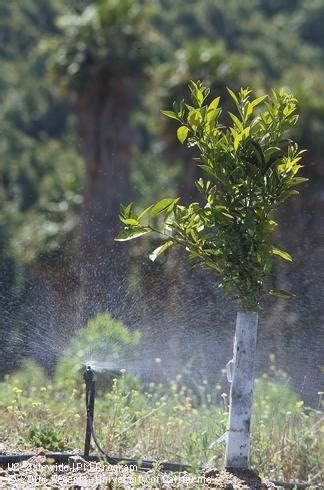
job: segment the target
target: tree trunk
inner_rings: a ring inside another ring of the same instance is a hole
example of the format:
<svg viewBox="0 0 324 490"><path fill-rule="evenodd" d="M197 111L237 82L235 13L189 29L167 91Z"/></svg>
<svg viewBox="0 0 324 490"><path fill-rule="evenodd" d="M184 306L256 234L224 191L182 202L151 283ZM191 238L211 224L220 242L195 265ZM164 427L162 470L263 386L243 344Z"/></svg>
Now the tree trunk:
<svg viewBox="0 0 324 490"><path fill-rule="evenodd" d="M83 194L84 198L81 216L80 251L79 258L80 284L82 303L82 322L99 311L107 309L113 312L123 302L125 279L127 271L127 248L115 243L114 239L119 229L118 215L120 203L126 203L131 201L130 183L129 182L130 162L133 138L130 122L130 113L132 105L132 90L126 78L102 77L87 85L87 89L77 96L76 111L78 118L79 132L86 165L85 177Z"/></svg>
<svg viewBox="0 0 324 490"><path fill-rule="evenodd" d="M226 468L246 469L249 467L250 445L250 426L252 411L254 363L256 347L258 316L258 312L238 312L237 314L231 382L229 419L228 421L225 463Z"/></svg>

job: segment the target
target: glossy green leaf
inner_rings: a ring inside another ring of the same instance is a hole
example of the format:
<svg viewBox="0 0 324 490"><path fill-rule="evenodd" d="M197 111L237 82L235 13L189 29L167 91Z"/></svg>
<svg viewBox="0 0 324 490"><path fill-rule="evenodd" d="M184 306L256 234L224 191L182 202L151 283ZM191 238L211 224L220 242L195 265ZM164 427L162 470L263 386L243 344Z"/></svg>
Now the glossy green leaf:
<svg viewBox="0 0 324 490"><path fill-rule="evenodd" d="M234 150L237 151L239 145L242 139L243 135L243 133L237 133L237 132L233 130L232 132L233 136L233 142Z"/></svg>
<svg viewBox="0 0 324 490"><path fill-rule="evenodd" d="M151 210L152 206L152 205L146 208L139 214L138 219L139 220L149 211Z"/></svg>
<svg viewBox="0 0 324 490"><path fill-rule="evenodd" d="M196 130L200 124L202 120L202 115L200 111L201 110L194 110L190 112L188 116L188 121L193 130Z"/></svg>
<svg viewBox="0 0 324 490"><path fill-rule="evenodd" d="M209 103L208 109L217 109L220 101L220 97L215 97L217 98L214 98L210 104Z"/></svg>
<svg viewBox="0 0 324 490"><path fill-rule="evenodd" d="M179 119L176 113L172 111L170 111L164 110L166 111L161 111L162 113L163 114L168 117L172 119L178 120L179 122Z"/></svg>
<svg viewBox="0 0 324 490"><path fill-rule="evenodd" d="M138 220L137 220L133 218L126 218L128 219L121 218L120 220L126 225L131 226L135 226L139 225L139 224Z"/></svg>
<svg viewBox="0 0 324 490"><path fill-rule="evenodd" d="M253 114L254 110L254 108L252 104L250 103L248 103L246 110L245 116L245 120L246 122L248 118Z"/></svg>
<svg viewBox="0 0 324 490"><path fill-rule="evenodd" d="M204 96L200 89L196 90L195 95L197 101L199 105L200 106L201 106L204 100Z"/></svg>
<svg viewBox="0 0 324 490"><path fill-rule="evenodd" d="M206 119L209 124L209 129L211 128L215 120L217 119L221 112L221 109L208 109L206 117Z"/></svg>
<svg viewBox="0 0 324 490"><path fill-rule="evenodd" d="M268 291L269 296L270 295L275 296L288 299L296 297L296 295L295 294L285 290L279 289L272 289Z"/></svg>
<svg viewBox="0 0 324 490"><path fill-rule="evenodd" d="M251 103L252 106L255 107L265 100L268 96L269 95L264 95L262 96L261 96L253 100Z"/></svg>
<svg viewBox="0 0 324 490"><path fill-rule="evenodd" d="M230 95L235 102L237 105L238 103L238 99L236 95L231 89L227 87L227 90Z"/></svg>
<svg viewBox="0 0 324 490"><path fill-rule="evenodd" d="M144 227L136 226L137 227L132 227L126 228L119 233L115 239L115 241L126 241L137 238L150 232L150 230Z"/></svg>
<svg viewBox="0 0 324 490"><path fill-rule="evenodd" d="M169 240L162 245L156 248L149 256L150 260L154 262L159 255L160 255L173 245L173 241L171 240Z"/></svg>
<svg viewBox="0 0 324 490"><path fill-rule="evenodd" d="M243 125L239 118L234 114L230 112L229 113L229 114L231 118L235 124L237 128L241 131L243 130Z"/></svg>
<svg viewBox="0 0 324 490"><path fill-rule="evenodd" d="M292 261L292 258L290 254L286 251L284 251L278 248L274 247L272 249L272 254L275 255L279 256L283 259L288 261Z"/></svg>
<svg viewBox="0 0 324 490"><path fill-rule="evenodd" d="M130 203L126 206L125 206L121 204L120 207L121 212L120 215L123 218L130 218L131 216L132 211L133 207L133 203Z"/></svg>
<svg viewBox="0 0 324 490"><path fill-rule="evenodd" d="M299 185L304 183L308 181L310 179L303 177L293 177L290 181L291 185Z"/></svg>
<svg viewBox="0 0 324 490"><path fill-rule="evenodd" d="M177 136L180 142L182 143L186 140L189 130L186 126L180 126L177 131Z"/></svg>
<svg viewBox="0 0 324 490"><path fill-rule="evenodd" d="M203 164L198 166L200 167L200 168L207 173L212 177L215 179L215 172L209 165L205 165Z"/></svg>
<svg viewBox="0 0 324 490"><path fill-rule="evenodd" d="M170 207L174 204L180 199L176 198L178 199L167 198L164 198L155 204L151 209L151 215L154 216L155 216L164 211Z"/></svg>

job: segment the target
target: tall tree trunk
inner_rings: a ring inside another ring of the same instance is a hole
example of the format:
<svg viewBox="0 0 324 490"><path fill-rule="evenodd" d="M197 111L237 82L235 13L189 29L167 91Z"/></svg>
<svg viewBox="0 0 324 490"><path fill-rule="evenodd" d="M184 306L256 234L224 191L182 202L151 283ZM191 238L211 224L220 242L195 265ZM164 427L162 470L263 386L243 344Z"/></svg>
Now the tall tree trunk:
<svg viewBox="0 0 324 490"><path fill-rule="evenodd" d="M254 361L255 357L257 334L258 316L258 312L238 312L237 315L232 368L230 398L230 406L227 433L227 441L225 463L225 468L235 468L246 469L249 467L250 445L250 425L252 412L253 392Z"/></svg>
<svg viewBox="0 0 324 490"><path fill-rule="evenodd" d="M125 284L125 274L127 270L127 250L120 245L115 246L114 239L119 228L118 213L120 203L130 201L129 167L133 137L130 123L131 95L133 91L128 80L124 78L107 78L100 76L76 99L76 110L78 117L80 137L86 164L86 168L83 194L84 198L81 220L80 261L80 274L83 320L101 310L108 308L113 311L123 299L124 289L120 286Z"/></svg>

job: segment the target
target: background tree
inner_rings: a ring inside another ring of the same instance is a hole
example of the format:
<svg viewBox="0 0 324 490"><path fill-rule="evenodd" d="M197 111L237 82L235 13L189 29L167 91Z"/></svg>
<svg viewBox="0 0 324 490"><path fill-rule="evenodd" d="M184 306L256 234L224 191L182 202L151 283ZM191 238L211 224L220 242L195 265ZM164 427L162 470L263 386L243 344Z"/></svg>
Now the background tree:
<svg viewBox="0 0 324 490"><path fill-rule="evenodd" d="M73 291L73 276L69 267L78 221L82 167L72 127L73 121L67 99L60 97L47 81L47 58L39 45L41 39L56 32L55 19L62 6L60 1L36 1L0 2L0 25L1 37L0 56L2 68L0 76L1 99L0 114L0 243L0 275L1 301L0 335L3 363L0 367L1 374L15 365L18 359L26 355L33 355L43 362L51 364L54 356L43 347L54 334L52 327L58 333L62 324L62 309L67 319L66 289ZM41 300L39 304L34 304L35 297Z"/></svg>
<svg viewBox="0 0 324 490"><path fill-rule="evenodd" d="M127 274L127 258L124 253L113 248L113 237L116 231L116 212L121 197L132 193L129 178L134 138L131 117L139 88L145 83L145 71L151 60L151 54L148 48L151 29L148 21L151 11L148 5L136 0L113 1L99 0L88 5L84 10L71 12L60 19L61 35L54 46L56 53L56 77L73 97L73 105L78 121L77 125L85 161L85 175L81 221L80 254L78 260L82 263L81 272L82 299L86 314L104 308L114 309L115 298L109 298L108 289L117 281L122 282Z"/></svg>

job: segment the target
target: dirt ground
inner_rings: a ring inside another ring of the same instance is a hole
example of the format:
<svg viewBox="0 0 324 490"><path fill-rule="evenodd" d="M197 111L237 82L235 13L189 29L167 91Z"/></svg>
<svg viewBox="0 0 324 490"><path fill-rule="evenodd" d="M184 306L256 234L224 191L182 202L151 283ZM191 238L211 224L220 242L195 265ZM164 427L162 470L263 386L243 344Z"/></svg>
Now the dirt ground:
<svg viewBox="0 0 324 490"><path fill-rule="evenodd" d="M37 488L94 489L98 490L105 489L131 489L135 488L150 489L156 488L163 489L200 489L211 488L231 490L242 489L261 490L280 488L267 481L263 481L254 473L249 471L240 474L223 470L210 469L199 475L184 473L177 473L161 472L157 470L142 471L122 466L114 466L102 463L93 462L89 463L78 455L72 456L66 464L60 464L48 459L46 450L40 449L31 459L17 463L0 465L0 488L30 489ZM10 453L19 453L11 450ZM4 452L8 454L9 450Z"/></svg>

